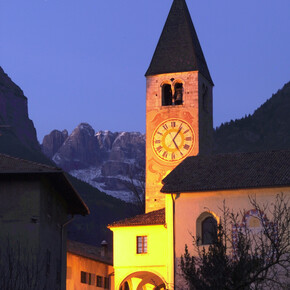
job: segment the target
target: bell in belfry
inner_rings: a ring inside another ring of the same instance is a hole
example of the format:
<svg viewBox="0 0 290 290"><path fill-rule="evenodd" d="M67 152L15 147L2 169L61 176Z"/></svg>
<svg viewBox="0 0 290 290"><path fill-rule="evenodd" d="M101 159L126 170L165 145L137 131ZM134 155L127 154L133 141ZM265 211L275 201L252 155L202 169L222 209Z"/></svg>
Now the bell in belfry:
<svg viewBox="0 0 290 290"><path fill-rule="evenodd" d="M174 100L175 98L174 104L177 105L181 105L183 102L183 84L181 83L176 83L175 86L175 91Z"/></svg>

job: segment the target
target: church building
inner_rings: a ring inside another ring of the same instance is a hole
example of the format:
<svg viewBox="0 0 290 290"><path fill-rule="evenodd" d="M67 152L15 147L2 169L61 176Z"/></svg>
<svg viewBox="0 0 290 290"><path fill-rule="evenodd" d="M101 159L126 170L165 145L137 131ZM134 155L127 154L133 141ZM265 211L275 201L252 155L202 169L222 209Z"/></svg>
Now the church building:
<svg viewBox="0 0 290 290"><path fill-rule="evenodd" d="M201 237L201 245L207 245L212 242L205 232L208 222L219 223L223 201L235 211L252 209L248 197L254 195L258 202L270 202L280 191L289 196L290 190L290 151L212 155L213 135L213 82L194 27L185 0L174 0L146 75L146 213L138 216L113 223L108 227L113 231L114 245L114 261L115 289L121 290L134 289L188 289L180 271L180 258L184 251L185 244L189 245L189 251L193 251L192 242L192 235Z"/></svg>

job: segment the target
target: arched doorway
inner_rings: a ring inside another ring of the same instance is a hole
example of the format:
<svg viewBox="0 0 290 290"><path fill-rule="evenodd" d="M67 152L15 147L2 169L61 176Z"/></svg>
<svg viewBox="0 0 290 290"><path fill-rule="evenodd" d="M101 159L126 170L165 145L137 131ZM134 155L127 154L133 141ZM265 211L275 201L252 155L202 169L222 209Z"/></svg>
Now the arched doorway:
<svg viewBox="0 0 290 290"><path fill-rule="evenodd" d="M151 272L144 271L140 272L137 272L133 273L125 278L121 284L119 288L119 290L165 290L166 288L165 282L161 277Z"/></svg>

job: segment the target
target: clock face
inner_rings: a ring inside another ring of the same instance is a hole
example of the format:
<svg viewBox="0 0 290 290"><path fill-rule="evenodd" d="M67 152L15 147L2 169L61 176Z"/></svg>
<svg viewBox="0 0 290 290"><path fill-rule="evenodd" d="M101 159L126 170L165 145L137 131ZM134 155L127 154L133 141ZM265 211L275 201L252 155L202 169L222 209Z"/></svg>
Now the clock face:
<svg viewBox="0 0 290 290"><path fill-rule="evenodd" d="M191 151L194 145L194 134L193 130L190 125L186 122L180 119L169 119L159 124L154 132L152 142L153 150L157 156L161 159L165 161L174 162L179 161L185 158Z"/></svg>

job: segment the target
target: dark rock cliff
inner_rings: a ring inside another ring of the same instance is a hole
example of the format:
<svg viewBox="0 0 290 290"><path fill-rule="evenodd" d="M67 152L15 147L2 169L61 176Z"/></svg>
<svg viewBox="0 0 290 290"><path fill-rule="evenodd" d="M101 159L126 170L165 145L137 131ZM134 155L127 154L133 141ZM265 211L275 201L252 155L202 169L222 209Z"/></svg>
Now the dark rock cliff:
<svg viewBox="0 0 290 290"><path fill-rule="evenodd" d="M2 135L7 131L16 135L20 142L24 145L31 149L40 151L40 147L36 135L36 131L34 127L33 123L28 116L27 99L24 95L22 90L11 80L0 66L0 126L2 126Z"/></svg>

